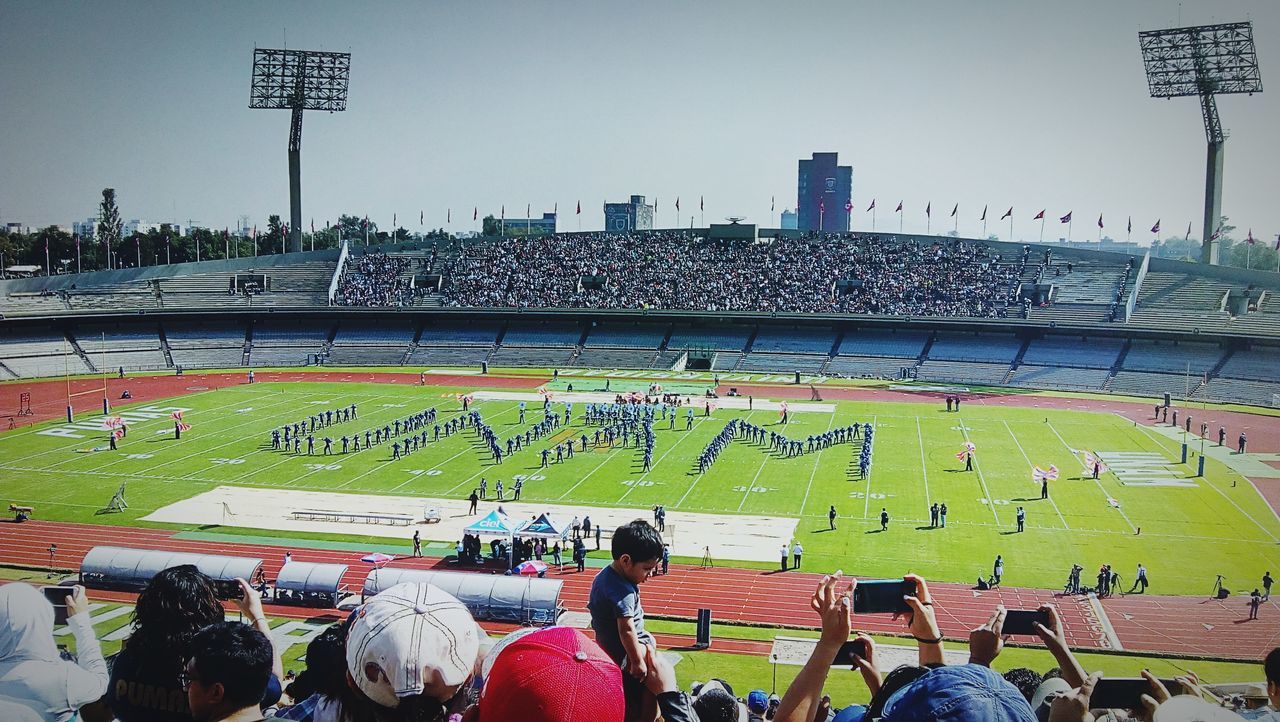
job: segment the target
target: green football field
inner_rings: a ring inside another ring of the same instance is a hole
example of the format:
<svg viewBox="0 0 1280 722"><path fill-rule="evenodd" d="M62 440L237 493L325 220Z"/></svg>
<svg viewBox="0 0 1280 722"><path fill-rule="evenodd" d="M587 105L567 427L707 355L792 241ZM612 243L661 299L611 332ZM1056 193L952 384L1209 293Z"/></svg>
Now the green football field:
<svg viewBox="0 0 1280 722"><path fill-rule="evenodd" d="M294 382L234 387L116 410L152 408L155 419L134 424L116 452L106 451L107 432L70 429L56 422L0 435L0 473L7 502L36 506L40 518L95 523L131 524L160 507L223 485L464 498L482 476L510 483L515 475L525 476L523 501L635 509L641 517L656 503L669 510L798 518L797 538L806 546L806 569L888 577L911 571L939 580L969 582L989 572L996 553L1005 557L1005 585L1061 588L1072 562L1086 567L1085 582L1100 563L1113 563L1127 588L1137 562L1147 565L1155 593L1207 594L1216 574L1243 580L1280 567L1280 522L1247 480L1210 458L1205 478L1191 478L1195 468L1179 464L1177 442L1119 416L1072 411L966 405L961 413L946 413L934 404L823 402L835 411L793 412L788 426L777 425L777 411L719 409L686 431L683 410L674 430L658 420L653 465L646 473L635 447L590 451L540 469L540 449L597 428L580 423L583 403L575 403L573 422L494 466L472 431L457 434L393 462L388 444L357 453L322 455L319 438L362 432L435 405L444 420L462 413L455 394L473 389L351 383ZM705 475L697 474L695 459L703 447L735 415L798 440L855 422L875 425L873 468L866 481L856 475L858 443L846 443L787 459L741 439L732 443ZM358 403L359 419L317 433L316 456L271 450L270 430L319 410ZM474 405L502 439L522 430L516 401L481 400ZM1114 468L1099 480L1083 478L1078 450L1098 451ZM1053 464L1062 472L1044 501L1030 468ZM130 509L120 514L98 514L121 482L127 482ZM934 501L948 504L947 529L930 529L928 508ZM191 429L175 442L168 410L182 407ZM968 440L977 447L975 471L966 473L955 455ZM1143 474L1149 484L1122 483L1115 472ZM1015 533L1015 509L1027 510L1026 532ZM828 531L827 509L834 504L840 517L835 531ZM893 517L888 532L879 532L881 507ZM529 424L541 417L539 402L529 402Z"/></svg>

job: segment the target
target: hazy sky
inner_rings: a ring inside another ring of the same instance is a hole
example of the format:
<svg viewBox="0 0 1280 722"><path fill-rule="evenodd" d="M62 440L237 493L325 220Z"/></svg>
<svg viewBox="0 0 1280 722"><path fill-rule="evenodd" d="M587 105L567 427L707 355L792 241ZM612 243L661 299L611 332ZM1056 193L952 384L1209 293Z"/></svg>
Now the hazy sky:
<svg viewBox="0 0 1280 722"><path fill-rule="evenodd" d="M897 2L562 1L456 2L77 2L0 0L0 220L42 226L92 216L103 187L116 187L122 217L233 227L242 214L261 226L270 212L288 216L287 112L248 109L251 57L254 46L352 52L348 111L305 114L302 149L303 219L319 225L345 211L416 229L420 210L429 227L442 225L451 207L454 230L472 230L471 209L514 217L560 208L562 231L578 228L573 205L582 200L582 229L602 227L601 202L639 194L659 198L658 226L676 225L674 202L679 195L686 226L704 195L708 223L734 214L771 226L771 196L780 211L795 204L797 160L815 151L835 151L852 167L857 229L871 226L865 207L877 198L878 229L897 229L894 205L905 201L905 231L925 231L924 204L933 202L933 230L951 230L950 209L958 202L961 234L978 235L982 206L989 203L992 220L1014 205L1019 237L1037 238L1033 213L1048 208L1047 239L1064 230L1055 217L1074 210L1074 237L1093 238L1100 211L1111 235L1123 239L1129 214L1139 241L1158 217L1166 234L1200 230L1205 144L1198 102L1191 98L1158 101L1149 98L1136 37L1139 30L1252 19L1267 93L1218 99L1228 139L1223 209L1236 225L1273 239L1280 229L1275 172L1280 162L1280 4L1274 0L1079 0L1075 2L916 0ZM1007 222L989 228L1006 236Z"/></svg>

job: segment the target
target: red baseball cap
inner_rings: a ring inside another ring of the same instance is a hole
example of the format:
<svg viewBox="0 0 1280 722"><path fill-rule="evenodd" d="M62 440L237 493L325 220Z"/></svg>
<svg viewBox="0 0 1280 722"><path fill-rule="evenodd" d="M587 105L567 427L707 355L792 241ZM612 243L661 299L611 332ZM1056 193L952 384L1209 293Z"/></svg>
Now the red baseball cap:
<svg viewBox="0 0 1280 722"><path fill-rule="evenodd" d="M487 677L478 703L465 714L466 722L509 722L516 719L525 722L620 722L624 719L625 706L620 668L597 644L578 630L567 627L549 627L525 635L500 650Z"/></svg>

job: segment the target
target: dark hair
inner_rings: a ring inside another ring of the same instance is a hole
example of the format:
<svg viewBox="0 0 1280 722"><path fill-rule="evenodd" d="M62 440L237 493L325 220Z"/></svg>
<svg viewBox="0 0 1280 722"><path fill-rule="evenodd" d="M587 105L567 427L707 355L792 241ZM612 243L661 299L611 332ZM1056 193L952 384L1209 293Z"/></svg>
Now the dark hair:
<svg viewBox="0 0 1280 722"><path fill-rule="evenodd" d="M1018 689L1027 701L1031 702L1039 685L1044 681L1044 677L1033 670L1026 668L1015 668L1007 671L1003 674L1003 678Z"/></svg>
<svg viewBox="0 0 1280 722"><path fill-rule="evenodd" d="M931 671L932 667L926 666L902 665L891 671L884 679L879 690L872 698L864 716L868 720L877 719L883 715L884 707L889 698L897 691L911 684Z"/></svg>
<svg viewBox="0 0 1280 722"><path fill-rule="evenodd" d="M221 622L204 627L189 642L189 655L200 682L206 685L221 683L227 700L241 708L258 705L262 700L271 676L273 661L273 649L270 641L264 634L245 624L237 622Z"/></svg>
<svg viewBox="0 0 1280 722"><path fill-rule="evenodd" d="M307 666L287 688L286 692L294 701L300 701L318 692L330 697L338 697L346 685L346 674L345 643L349 622L332 624L308 644L305 659Z"/></svg>
<svg viewBox="0 0 1280 722"><path fill-rule="evenodd" d="M738 701L732 695L720 688L713 688L697 696L691 704L700 722L737 722L739 715Z"/></svg>
<svg viewBox="0 0 1280 722"><path fill-rule="evenodd" d="M201 628L224 620L225 612L215 595L211 580L193 565L181 565L162 570L153 577L139 596L132 615L135 629L128 641L130 652L140 654L163 655L172 659L175 665L174 675L179 671L186 645Z"/></svg>
<svg viewBox="0 0 1280 722"><path fill-rule="evenodd" d="M1272 682L1280 685L1280 646L1270 652L1266 657L1264 663L1265 676L1268 682Z"/></svg>
<svg viewBox="0 0 1280 722"><path fill-rule="evenodd" d="M616 560L625 554L630 556L632 562L640 562L658 560L662 557L663 543L660 534L651 524L642 519L638 519L619 527L614 532L611 543L612 558Z"/></svg>

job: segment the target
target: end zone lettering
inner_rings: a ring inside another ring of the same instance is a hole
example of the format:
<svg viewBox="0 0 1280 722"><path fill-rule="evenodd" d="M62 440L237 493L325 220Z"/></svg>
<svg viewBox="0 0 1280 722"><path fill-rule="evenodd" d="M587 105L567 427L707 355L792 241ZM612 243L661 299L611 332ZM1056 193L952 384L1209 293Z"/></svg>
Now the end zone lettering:
<svg viewBox="0 0 1280 722"><path fill-rule="evenodd" d="M100 432L104 430L100 419L75 422L41 430L36 432L39 435L76 439L83 439L87 434L81 432ZM187 412L192 408L177 406L147 406L140 408L121 412L115 415L120 417L127 424L134 424L157 419L168 418L171 413L180 411Z"/></svg>

